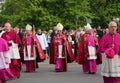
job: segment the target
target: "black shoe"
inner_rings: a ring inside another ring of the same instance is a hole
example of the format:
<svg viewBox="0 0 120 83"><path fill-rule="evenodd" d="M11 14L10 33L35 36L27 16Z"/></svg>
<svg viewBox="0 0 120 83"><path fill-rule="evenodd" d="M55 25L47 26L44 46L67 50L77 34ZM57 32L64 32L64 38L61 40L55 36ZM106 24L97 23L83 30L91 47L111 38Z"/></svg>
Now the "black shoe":
<svg viewBox="0 0 120 83"><path fill-rule="evenodd" d="M95 72L88 72L88 74L95 74Z"/></svg>
<svg viewBox="0 0 120 83"><path fill-rule="evenodd" d="M16 77L19 79L20 78L20 74Z"/></svg>
<svg viewBox="0 0 120 83"><path fill-rule="evenodd" d="M93 74L90 72L88 72L88 74Z"/></svg>
<svg viewBox="0 0 120 83"><path fill-rule="evenodd" d="M1 82L4 83L8 83L5 81Z"/></svg>
<svg viewBox="0 0 120 83"><path fill-rule="evenodd" d="M95 74L95 72L90 73L93 74Z"/></svg>
<svg viewBox="0 0 120 83"><path fill-rule="evenodd" d="M56 72L60 72L60 70L58 69L56 69Z"/></svg>

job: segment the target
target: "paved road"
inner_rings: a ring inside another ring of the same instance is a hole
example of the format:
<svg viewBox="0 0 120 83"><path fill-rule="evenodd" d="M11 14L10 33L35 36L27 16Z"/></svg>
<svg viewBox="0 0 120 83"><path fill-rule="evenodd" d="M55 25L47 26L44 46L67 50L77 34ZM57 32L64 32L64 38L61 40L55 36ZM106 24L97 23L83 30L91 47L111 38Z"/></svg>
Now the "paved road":
<svg viewBox="0 0 120 83"><path fill-rule="evenodd" d="M10 80L6 82L9 83L103 83L102 76L100 74L100 66L98 66L98 72L96 74L92 75L85 73L83 73L81 69L82 69L81 66L74 62L75 63L72 63L68 64L68 72L55 72L54 69L54 65L52 65L48 64L48 60L44 61L46 62L39 63L39 67L41 67L35 71L37 72L32 73L28 73L24 72L25 70L25 68L23 64L22 74L21 72L21 77L18 79Z"/></svg>

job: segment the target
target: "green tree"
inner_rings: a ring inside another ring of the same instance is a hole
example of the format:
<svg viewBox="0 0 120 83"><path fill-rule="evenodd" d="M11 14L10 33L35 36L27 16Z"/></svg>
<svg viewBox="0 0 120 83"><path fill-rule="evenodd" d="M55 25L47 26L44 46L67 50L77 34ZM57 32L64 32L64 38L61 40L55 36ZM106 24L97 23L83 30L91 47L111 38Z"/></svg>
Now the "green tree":
<svg viewBox="0 0 120 83"><path fill-rule="evenodd" d="M62 0L64 1L58 0L6 0L6 2L3 6L3 9L0 16L1 17L3 22L9 21L14 25L12 26L19 25L23 27L28 23L30 24L34 24L36 27L40 27L44 29L48 29L54 26L59 22L61 22L65 27L67 26L71 28L75 28L75 15L77 15L79 16L79 20L78 22L79 26L83 26L85 24L87 16L88 17L92 17L92 14L90 13L89 12L88 0L75 0L77 1L71 0Z"/></svg>
<svg viewBox="0 0 120 83"><path fill-rule="evenodd" d="M67 28L71 28L75 29L76 26L75 21L76 21L75 16L78 15L78 26L84 26L86 23L86 19L88 18L92 19L92 26L96 26L100 25L104 27L107 27L107 23L112 19L118 17L119 19L120 9L120 4L119 0L6 0L5 4L2 6L2 10L0 14L0 21L3 21L4 24L6 21L10 21L12 23L13 27L17 25L20 25L21 27L25 27L28 23L32 25L35 25L36 28L40 28L39 27L45 30L49 29L53 29L54 26L59 22L61 22L64 26L67 30Z"/></svg>
<svg viewBox="0 0 120 83"><path fill-rule="evenodd" d="M120 14L119 7L120 9L120 4L119 0L89 0L91 11L93 14L94 12L94 18L92 19L93 21L93 25L97 27L97 25L100 25L104 27L105 27L109 26L107 25L109 21L113 19L114 18L118 17L119 19L119 12Z"/></svg>

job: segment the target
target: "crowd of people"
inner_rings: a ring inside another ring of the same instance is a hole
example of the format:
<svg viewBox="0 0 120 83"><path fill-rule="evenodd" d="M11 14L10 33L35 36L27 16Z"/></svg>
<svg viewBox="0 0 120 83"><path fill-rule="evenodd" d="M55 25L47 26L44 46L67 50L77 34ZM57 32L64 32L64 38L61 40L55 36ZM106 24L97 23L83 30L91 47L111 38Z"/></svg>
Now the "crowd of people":
<svg viewBox="0 0 120 83"><path fill-rule="evenodd" d="M108 23L108 28L104 29L104 30L99 26L96 28L92 28L90 24L88 23L83 27L85 28L80 28L76 30L68 29L70 30L65 30L63 25L59 22L54 28L54 30L49 30L48 32L44 31L43 32L41 28L36 29L29 24L27 24L23 30L18 26L12 29L11 22L6 22L3 29L2 24L0 24L0 83L4 83L10 79L16 79L20 78L22 68L22 64L25 64L26 72L31 73L29 72L33 72L39 67L38 63L41 62L45 61L46 58L50 59L49 60L49 64L54 64L54 70L57 72L67 72L68 68L67 63L77 62L78 64L82 65L82 71L85 73L92 74L94 75L97 71L97 65L101 63L101 74L103 78L104 83L120 83L120 42L119 44L120 39L120 35L117 31L117 23L113 21L110 21L109 25Z"/></svg>

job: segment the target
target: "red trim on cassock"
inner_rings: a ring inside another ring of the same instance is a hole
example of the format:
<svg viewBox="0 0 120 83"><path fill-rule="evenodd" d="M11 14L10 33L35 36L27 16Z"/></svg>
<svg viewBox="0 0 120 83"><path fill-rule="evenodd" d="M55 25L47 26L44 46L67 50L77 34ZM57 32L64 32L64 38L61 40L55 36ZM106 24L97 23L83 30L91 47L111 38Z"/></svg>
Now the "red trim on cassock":
<svg viewBox="0 0 120 83"><path fill-rule="evenodd" d="M89 55L88 52L88 42L87 44L88 40L86 39L88 39L86 34L84 34L81 39L80 42L77 54L76 59L76 61L78 64L82 64L86 62ZM98 53L96 53L97 59L96 58L97 62L96 60L97 64L101 64L102 62L102 58L100 54ZM98 43L99 43L98 37L97 39L95 36L95 42ZM97 50L97 45L96 48Z"/></svg>
<svg viewBox="0 0 120 83"><path fill-rule="evenodd" d="M74 61L74 55L72 51L72 48L70 44L68 41L67 37L65 35L62 34L62 38L64 40L65 43L65 45L63 45L63 52L62 52L62 56L67 58L67 63L70 63ZM58 40L56 35L54 37L51 43L51 48L50 48L50 62L49 62L50 64L55 64L55 61L58 56ZM66 53L65 53L65 47L66 47ZM65 46L66 45L66 46ZM66 54L66 55L65 55Z"/></svg>
<svg viewBox="0 0 120 83"><path fill-rule="evenodd" d="M37 35L32 34L32 40L34 41L35 40L34 44L35 43L36 44L36 48L37 52L36 50L37 54L37 59L36 57L37 62L41 62L45 60L46 59L46 55L45 55L39 42L36 36ZM26 41L26 33L23 37L22 44L20 48L20 52L21 60L24 64L24 52L23 54L24 50L23 52L24 48L24 47L28 46L26 44L27 39ZM34 50L33 52L31 48L31 56L34 56ZM32 47L33 49L33 46Z"/></svg>

